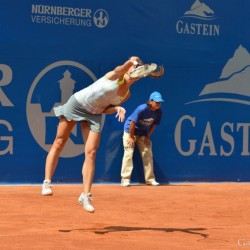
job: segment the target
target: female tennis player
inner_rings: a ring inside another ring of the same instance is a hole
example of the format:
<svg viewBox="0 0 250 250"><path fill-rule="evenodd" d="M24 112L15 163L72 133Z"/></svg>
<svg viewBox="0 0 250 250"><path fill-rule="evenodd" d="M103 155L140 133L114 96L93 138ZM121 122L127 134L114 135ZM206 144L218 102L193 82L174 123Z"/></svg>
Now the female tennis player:
<svg viewBox="0 0 250 250"><path fill-rule="evenodd" d="M126 101L130 96L130 87L142 77L152 74L152 77L160 73L153 67L151 68L147 65L144 70L143 64L139 57L133 56L122 65L107 73L105 75L89 86L72 95L64 105L54 108L54 112L57 117L59 117L59 123L55 139L47 156L45 170L45 178L42 187L42 195L52 195L51 181L57 165L59 157L72 130L76 123L80 121L82 134L85 144L85 158L82 169L83 181L83 191L78 200L85 210L89 212L94 212L94 208L91 201L91 189L94 176L96 153L98 149L100 140L102 123L102 114L111 114L117 112L118 122L123 122L125 118L125 114L126 110L119 105Z"/></svg>

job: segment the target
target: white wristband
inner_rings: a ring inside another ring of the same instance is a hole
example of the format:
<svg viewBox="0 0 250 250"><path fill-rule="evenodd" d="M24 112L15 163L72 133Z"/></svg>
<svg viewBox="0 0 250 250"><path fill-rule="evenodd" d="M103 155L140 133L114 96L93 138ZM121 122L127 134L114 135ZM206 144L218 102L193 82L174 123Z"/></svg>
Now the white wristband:
<svg viewBox="0 0 250 250"><path fill-rule="evenodd" d="M134 66L137 66L139 63L137 61L133 61Z"/></svg>

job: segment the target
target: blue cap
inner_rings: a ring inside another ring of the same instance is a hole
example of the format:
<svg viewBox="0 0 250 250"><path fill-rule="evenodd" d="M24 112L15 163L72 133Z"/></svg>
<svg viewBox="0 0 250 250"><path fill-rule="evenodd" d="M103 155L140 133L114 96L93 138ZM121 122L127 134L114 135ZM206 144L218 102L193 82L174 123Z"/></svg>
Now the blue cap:
<svg viewBox="0 0 250 250"><path fill-rule="evenodd" d="M163 101L162 97L160 93L155 91L156 92L151 93L150 98L148 99L153 100L156 102L164 102L164 99Z"/></svg>

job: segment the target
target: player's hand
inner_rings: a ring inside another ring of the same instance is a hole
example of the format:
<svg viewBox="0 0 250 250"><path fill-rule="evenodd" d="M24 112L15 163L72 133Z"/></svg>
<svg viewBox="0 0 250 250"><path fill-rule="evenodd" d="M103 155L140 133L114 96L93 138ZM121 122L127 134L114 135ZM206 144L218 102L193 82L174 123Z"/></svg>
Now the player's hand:
<svg viewBox="0 0 250 250"><path fill-rule="evenodd" d="M127 145L129 148L133 148L135 146L135 142L134 138L130 137L127 141Z"/></svg>
<svg viewBox="0 0 250 250"><path fill-rule="evenodd" d="M143 63L140 58L136 56L132 56L131 58L130 56L130 60L134 63L135 66L138 66L135 64L141 65L143 65Z"/></svg>
<svg viewBox="0 0 250 250"><path fill-rule="evenodd" d="M125 120L125 116L126 110L122 107L119 106L115 107L115 108L117 112L116 117L118 117L118 121L121 122L123 122Z"/></svg>

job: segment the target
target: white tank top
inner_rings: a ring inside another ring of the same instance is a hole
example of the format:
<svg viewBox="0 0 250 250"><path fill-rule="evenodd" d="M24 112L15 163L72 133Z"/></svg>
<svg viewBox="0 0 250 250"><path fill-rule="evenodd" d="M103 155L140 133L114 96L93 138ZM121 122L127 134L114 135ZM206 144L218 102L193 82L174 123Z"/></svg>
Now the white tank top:
<svg viewBox="0 0 250 250"><path fill-rule="evenodd" d="M75 93L74 95L77 101L81 104L84 109L90 113L95 114L99 114L103 112L108 106L112 105L116 105L120 103L127 96L129 92L127 93L125 97L122 97L118 96L117 92L119 85L123 84L125 80L123 80L119 82L117 80L111 81L113 80L109 80L104 77L102 77L95 82L89 86Z"/></svg>

